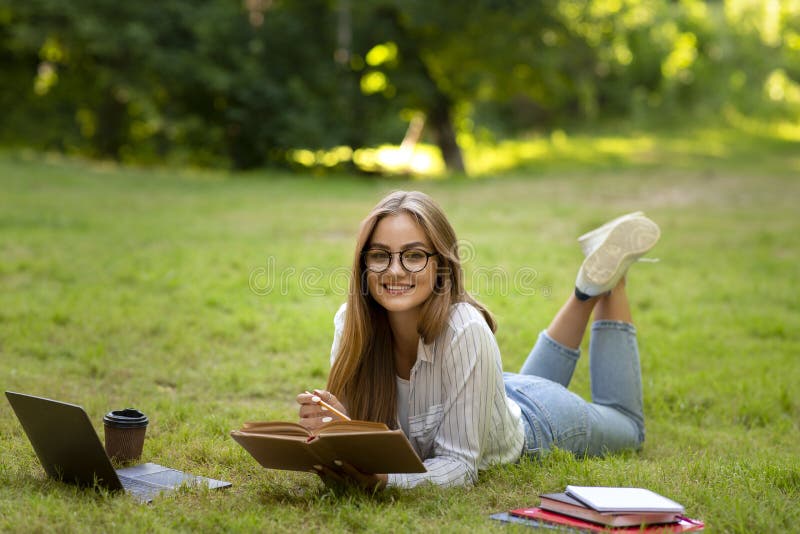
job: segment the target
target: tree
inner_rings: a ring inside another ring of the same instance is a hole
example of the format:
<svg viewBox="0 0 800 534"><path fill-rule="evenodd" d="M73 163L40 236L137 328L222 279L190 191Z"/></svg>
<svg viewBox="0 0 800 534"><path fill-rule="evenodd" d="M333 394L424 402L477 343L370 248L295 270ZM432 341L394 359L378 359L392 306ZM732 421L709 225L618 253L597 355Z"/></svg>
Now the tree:
<svg viewBox="0 0 800 534"><path fill-rule="evenodd" d="M159 4L102 0L0 0L0 59L4 64L0 96L5 115L0 127L0 141L130 161L159 161L169 157L192 163L250 168L267 164L291 164L288 156L296 149L320 150L345 145L354 149L399 140L409 119L424 114L427 134L439 147L449 170L465 171L458 139L475 122L499 136L590 120L691 109L722 110L734 104L745 110L795 117L800 113L799 56L800 6L766 0L743 3L711 3L698 0L546 0L538 3L525 0L251 0L162 0Z"/></svg>

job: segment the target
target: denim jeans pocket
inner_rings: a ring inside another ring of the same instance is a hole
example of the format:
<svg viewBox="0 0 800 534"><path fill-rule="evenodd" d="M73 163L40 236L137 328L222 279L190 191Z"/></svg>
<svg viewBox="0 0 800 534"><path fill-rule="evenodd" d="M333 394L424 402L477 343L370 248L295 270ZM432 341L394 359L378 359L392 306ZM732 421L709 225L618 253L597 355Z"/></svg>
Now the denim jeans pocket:
<svg viewBox="0 0 800 534"><path fill-rule="evenodd" d="M526 402L519 402L520 406L534 426L538 426L541 430L542 438L541 448L545 450L555 447L578 454L582 454L586 452L589 441L589 429L588 408L585 401L559 384L545 379L538 378L526 384L515 388L517 394L523 397Z"/></svg>

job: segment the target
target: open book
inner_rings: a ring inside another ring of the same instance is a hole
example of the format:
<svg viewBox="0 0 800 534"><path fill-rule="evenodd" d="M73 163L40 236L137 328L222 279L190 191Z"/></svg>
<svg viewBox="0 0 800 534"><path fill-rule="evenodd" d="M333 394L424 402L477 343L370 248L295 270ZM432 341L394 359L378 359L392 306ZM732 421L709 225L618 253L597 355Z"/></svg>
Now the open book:
<svg viewBox="0 0 800 534"><path fill-rule="evenodd" d="M341 421L337 420L324 425L313 433L296 423L282 422L246 422L240 430L231 431L231 436L265 468L302 471L311 471L314 465L334 466L334 460L346 461L363 473L414 473L427 471L401 430L390 430L385 424L365 421Z"/></svg>

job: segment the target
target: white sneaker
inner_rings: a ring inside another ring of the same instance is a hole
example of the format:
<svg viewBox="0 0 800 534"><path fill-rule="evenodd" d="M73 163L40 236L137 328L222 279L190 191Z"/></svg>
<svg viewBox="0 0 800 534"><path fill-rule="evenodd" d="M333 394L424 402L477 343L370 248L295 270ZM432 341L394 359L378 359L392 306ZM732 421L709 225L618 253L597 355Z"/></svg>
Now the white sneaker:
<svg viewBox="0 0 800 534"><path fill-rule="evenodd" d="M601 244L613 227L621 222L632 218L645 216L643 211L636 211L616 218L606 223L601 226L582 235L577 239L585 257L588 256Z"/></svg>
<svg viewBox="0 0 800 534"><path fill-rule="evenodd" d="M658 225L643 215L630 214L614 220L604 236L600 233L593 237L594 245L580 268L576 281L576 295L579 299L584 300L610 291L626 273L630 266L655 246L660 237L660 230ZM590 233L599 232L605 225Z"/></svg>

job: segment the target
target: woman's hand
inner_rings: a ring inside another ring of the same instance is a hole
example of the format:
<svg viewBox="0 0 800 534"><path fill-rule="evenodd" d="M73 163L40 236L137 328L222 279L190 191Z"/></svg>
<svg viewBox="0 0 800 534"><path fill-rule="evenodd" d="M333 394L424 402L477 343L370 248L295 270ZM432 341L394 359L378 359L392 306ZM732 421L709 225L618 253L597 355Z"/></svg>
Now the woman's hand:
<svg viewBox="0 0 800 534"><path fill-rule="evenodd" d="M388 481L388 475L384 474L369 474L360 472L350 464L342 461L336 460L334 466L315 465L314 469L327 486L355 485L365 491L374 492L385 488Z"/></svg>
<svg viewBox="0 0 800 534"><path fill-rule="evenodd" d="M309 430L314 431L324 424L339 418L338 416L323 406L319 404L320 399L342 413L347 414L346 409L336 397L328 391L316 389L311 393L301 393L296 397L296 401L300 404L299 415L300 418L299 423Z"/></svg>

